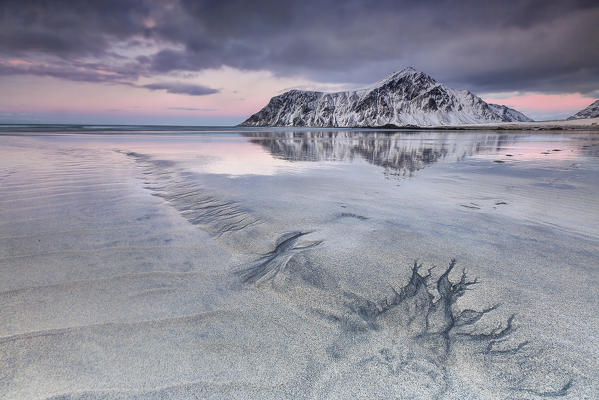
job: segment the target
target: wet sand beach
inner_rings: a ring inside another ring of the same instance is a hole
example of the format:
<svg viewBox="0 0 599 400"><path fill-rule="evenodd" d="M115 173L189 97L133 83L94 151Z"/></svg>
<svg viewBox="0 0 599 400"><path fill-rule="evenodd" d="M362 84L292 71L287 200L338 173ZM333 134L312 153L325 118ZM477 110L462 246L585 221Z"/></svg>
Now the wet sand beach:
<svg viewBox="0 0 599 400"><path fill-rule="evenodd" d="M599 135L585 131L506 132L502 131L388 131L231 128L190 131L104 128L43 131L25 128L1 130L0 139L0 399L172 399L289 398L514 399L594 399L599 392Z"/></svg>

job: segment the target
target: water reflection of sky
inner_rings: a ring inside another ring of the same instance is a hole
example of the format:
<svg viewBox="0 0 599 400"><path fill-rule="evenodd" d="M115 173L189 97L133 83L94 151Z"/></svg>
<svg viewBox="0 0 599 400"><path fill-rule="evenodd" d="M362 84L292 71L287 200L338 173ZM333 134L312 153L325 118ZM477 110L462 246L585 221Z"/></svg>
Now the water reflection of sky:
<svg viewBox="0 0 599 400"><path fill-rule="evenodd" d="M569 132L544 134L500 133L491 131L471 132L392 132L345 130L278 130L266 132L240 129L221 132L160 132L152 134L142 134L138 132L78 134L36 134L36 139L56 141L76 145L109 149L130 149L163 159L175 161L196 172L234 176L253 175L269 175L297 173L316 168L330 168L341 163L365 162L383 168L385 175L398 177L413 176L416 172L436 163L458 162L466 159L518 166L533 164L552 167L569 167L572 163L589 162L596 167L596 161L599 154L599 139L595 133Z"/></svg>
<svg viewBox="0 0 599 400"><path fill-rule="evenodd" d="M301 171L302 166L288 161L275 158L263 148L252 145L242 138L235 138L234 140L220 141L205 141L174 143L166 149L160 146L144 146L143 151L150 155L175 160L190 171L214 174L223 174L232 176L251 175L273 175L286 172Z"/></svg>
<svg viewBox="0 0 599 400"><path fill-rule="evenodd" d="M332 130L324 131L287 131L272 132L208 133L197 134L151 135L97 138L95 145L142 153L156 159L172 161L183 171L215 176L245 178L238 188L219 178L213 184L236 193L240 198L259 199L258 203L267 204L275 193L295 191L299 188L318 187L322 196L349 198L368 186L382 198L401 196L404 207L413 202L414 209L438 209L457 217L463 212L498 215L592 235L596 233L593 221L597 218L592 211L598 188L599 158L597 154L599 139L595 134L580 132L548 134L509 134L494 132L436 132L392 133ZM260 187L265 197L250 190L252 186ZM383 188L385 179L390 184L388 190Z"/></svg>
<svg viewBox="0 0 599 400"><path fill-rule="evenodd" d="M384 168L386 172L398 176L410 176L429 165L441 162L455 162L466 159L486 161L502 164L518 165L522 163L539 163L558 166L587 159L592 154L589 150L599 146L599 141L595 136L582 133L573 134L536 136L516 134L510 135L491 133L406 133L391 134L367 132L338 131L334 132L283 132L269 135L246 133L252 143L259 145L268 151L274 158L298 162L347 161L352 162L359 158L370 163Z"/></svg>

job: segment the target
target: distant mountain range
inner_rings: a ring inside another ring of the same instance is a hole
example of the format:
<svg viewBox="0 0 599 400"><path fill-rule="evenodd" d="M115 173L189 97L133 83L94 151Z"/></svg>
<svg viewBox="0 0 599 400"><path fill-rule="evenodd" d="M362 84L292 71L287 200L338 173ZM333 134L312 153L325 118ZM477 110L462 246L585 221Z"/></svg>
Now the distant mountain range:
<svg viewBox="0 0 599 400"><path fill-rule="evenodd" d="M292 90L272 98L264 108L243 122L241 126L280 126L335 127L434 126L525 121L533 120L518 111L502 105L489 104L469 91L453 89L436 81L428 75L411 68L407 68L393 74L369 87L357 90L331 93L314 91Z"/></svg>
<svg viewBox="0 0 599 400"><path fill-rule="evenodd" d="M568 120L583 119L591 118L595 118L599 117L599 100L597 100L590 104L589 106L568 118Z"/></svg>

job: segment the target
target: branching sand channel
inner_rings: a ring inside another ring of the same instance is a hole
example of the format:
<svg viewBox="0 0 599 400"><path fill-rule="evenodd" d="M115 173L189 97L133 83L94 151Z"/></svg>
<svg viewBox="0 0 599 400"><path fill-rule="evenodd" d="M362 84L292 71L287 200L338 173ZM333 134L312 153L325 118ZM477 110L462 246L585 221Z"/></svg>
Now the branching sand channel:
<svg viewBox="0 0 599 400"><path fill-rule="evenodd" d="M310 251L322 249L322 240L303 240L313 231L293 230L279 236L266 253L262 253L234 268L233 275L248 288L252 287L268 296L274 292L289 300L284 306L295 311L301 320L323 326L325 334L309 344L313 353L322 353L322 359L310 374L311 389L310 398L336 397L341 398L385 398L399 395L415 399L427 392L427 398L440 398L478 393L481 399L493 392L493 398L545 398L569 396L577 381L569 373L552 370L550 379L543 368L544 357L542 347L531 338L517 335L517 316L513 314L502 315L497 304L478 308L464 305L459 300L479 283L477 279L470 279L465 270L456 271L456 261L452 260L444 270L432 268L426 270L415 261L406 285L391 288L389 295L377 300L368 299L340 283L327 265L313 261ZM132 157L141 168L146 187L173 207L189 222L209 232L216 238L263 223L255 214L238 201L214 194L189 178L171 162L158 160L142 154L128 152L127 156ZM329 283L320 285L296 279L300 275L304 278L306 271L315 272ZM350 217L362 222L369 219L345 212L341 217ZM313 327L299 325L294 328L299 331ZM364 387L363 395L355 392L355 387ZM257 237L258 242L264 243L264 238Z"/></svg>

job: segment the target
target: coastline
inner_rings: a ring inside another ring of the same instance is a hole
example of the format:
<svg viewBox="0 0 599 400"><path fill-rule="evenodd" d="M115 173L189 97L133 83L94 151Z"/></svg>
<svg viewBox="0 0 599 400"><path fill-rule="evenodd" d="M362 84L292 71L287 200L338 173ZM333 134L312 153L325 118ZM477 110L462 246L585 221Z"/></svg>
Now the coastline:
<svg viewBox="0 0 599 400"><path fill-rule="evenodd" d="M410 125L400 126L393 124L388 124L380 126L357 126L345 127L337 126L323 127L295 126L259 126L239 124L238 127L256 128L279 127L293 128L336 129L365 129L388 130L482 130L513 130L517 131L558 130L599 130L599 118L588 118L590 119L566 120L536 121L528 122L510 122L496 123L453 125L425 126Z"/></svg>

